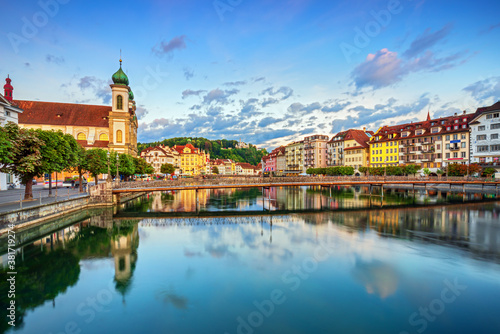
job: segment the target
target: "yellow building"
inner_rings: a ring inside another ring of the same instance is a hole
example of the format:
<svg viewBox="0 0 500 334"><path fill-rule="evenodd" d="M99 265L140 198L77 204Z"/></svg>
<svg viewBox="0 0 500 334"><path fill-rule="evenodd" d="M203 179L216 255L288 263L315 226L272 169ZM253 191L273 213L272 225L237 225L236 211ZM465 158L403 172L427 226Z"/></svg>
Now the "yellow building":
<svg viewBox="0 0 500 334"><path fill-rule="evenodd" d="M370 140L369 144L370 148L370 163L372 167L398 166L400 161L399 152L398 135L395 133L391 133L387 134L381 132L386 130L384 126L378 130Z"/></svg>
<svg viewBox="0 0 500 334"><path fill-rule="evenodd" d="M209 154L196 148L190 143L184 146L176 145L172 148L180 154L180 169L181 175L198 175L206 173L206 166L209 160Z"/></svg>

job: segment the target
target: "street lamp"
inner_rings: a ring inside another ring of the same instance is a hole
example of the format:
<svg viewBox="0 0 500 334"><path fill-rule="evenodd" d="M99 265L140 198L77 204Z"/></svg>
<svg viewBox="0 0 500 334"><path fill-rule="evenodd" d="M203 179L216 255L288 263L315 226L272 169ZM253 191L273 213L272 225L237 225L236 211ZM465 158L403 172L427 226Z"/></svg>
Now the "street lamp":
<svg viewBox="0 0 500 334"><path fill-rule="evenodd" d="M110 182L111 182L110 166L110 153L108 150L107 154L108 164L108 171L107 180L105 181Z"/></svg>
<svg viewBox="0 0 500 334"><path fill-rule="evenodd" d="M117 152L117 161L116 176L116 181L119 182L120 182L119 169L119 157Z"/></svg>

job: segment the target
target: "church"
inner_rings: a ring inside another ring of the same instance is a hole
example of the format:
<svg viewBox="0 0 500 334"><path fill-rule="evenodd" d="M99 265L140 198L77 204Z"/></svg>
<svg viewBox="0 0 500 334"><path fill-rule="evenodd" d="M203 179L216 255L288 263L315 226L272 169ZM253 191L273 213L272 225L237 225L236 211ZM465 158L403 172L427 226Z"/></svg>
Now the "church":
<svg viewBox="0 0 500 334"><path fill-rule="evenodd" d="M120 58L120 67L117 72L112 75L113 84L110 85L112 97L112 106L79 104L18 100L13 99L13 87L10 83L10 78L7 79L9 84L4 86L5 98L13 105L22 110L18 118L18 123L21 128L25 128L61 131L66 134L71 134L85 149L100 148L121 153L129 154L135 157L137 156L137 135L138 123L136 115L136 104L133 93L129 85L129 79L122 69L122 61Z"/></svg>

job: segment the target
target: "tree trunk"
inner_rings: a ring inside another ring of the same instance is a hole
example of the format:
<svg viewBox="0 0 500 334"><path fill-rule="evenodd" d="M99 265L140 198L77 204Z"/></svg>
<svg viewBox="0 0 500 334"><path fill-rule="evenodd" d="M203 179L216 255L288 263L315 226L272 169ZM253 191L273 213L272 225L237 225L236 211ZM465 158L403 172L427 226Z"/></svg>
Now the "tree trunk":
<svg viewBox="0 0 500 334"><path fill-rule="evenodd" d="M32 189L33 183L33 179L31 176L25 183L25 193L24 200L32 200L33 198Z"/></svg>
<svg viewBox="0 0 500 334"><path fill-rule="evenodd" d="M95 179L95 184L97 187L98 183L98 177L95 175L93 175Z"/></svg>
<svg viewBox="0 0 500 334"><path fill-rule="evenodd" d="M53 195L52 194L52 173L49 173L49 196Z"/></svg>

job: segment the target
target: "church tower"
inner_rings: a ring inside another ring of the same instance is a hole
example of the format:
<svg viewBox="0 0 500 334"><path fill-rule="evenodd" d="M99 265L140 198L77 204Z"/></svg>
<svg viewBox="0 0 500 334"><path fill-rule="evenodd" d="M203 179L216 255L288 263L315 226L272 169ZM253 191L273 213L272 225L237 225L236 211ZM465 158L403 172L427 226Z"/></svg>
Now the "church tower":
<svg viewBox="0 0 500 334"><path fill-rule="evenodd" d="M11 80L9 76L6 79L6 83L4 86L4 98L10 102L12 102L13 98L13 87L11 84Z"/></svg>
<svg viewBox="0 0 500 334"><path fill-rule="evenodd" d="M135 113L136 107L133 94L129 86L129 79L122 69L122 61L120 58L120 68L112 77L113 84L110 85L112 92L112 109L109 115L109 149L121 153L126 153L137 157L137 129L138 125Z"/></svg>

